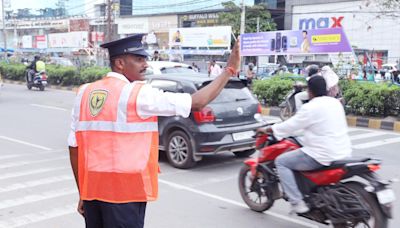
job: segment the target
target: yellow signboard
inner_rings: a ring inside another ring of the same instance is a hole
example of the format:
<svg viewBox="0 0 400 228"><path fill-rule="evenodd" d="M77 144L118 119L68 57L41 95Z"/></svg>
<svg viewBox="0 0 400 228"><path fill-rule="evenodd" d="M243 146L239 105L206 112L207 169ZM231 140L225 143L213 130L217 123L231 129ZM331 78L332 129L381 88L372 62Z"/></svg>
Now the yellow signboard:
<svg viewBox="0 0 400 228"><path fill-rule="evenodd" d="M322 43L337 43L341 42L341 34L328 34L326 35L315 35L311 37L311 42L315 44Z"/></svg>

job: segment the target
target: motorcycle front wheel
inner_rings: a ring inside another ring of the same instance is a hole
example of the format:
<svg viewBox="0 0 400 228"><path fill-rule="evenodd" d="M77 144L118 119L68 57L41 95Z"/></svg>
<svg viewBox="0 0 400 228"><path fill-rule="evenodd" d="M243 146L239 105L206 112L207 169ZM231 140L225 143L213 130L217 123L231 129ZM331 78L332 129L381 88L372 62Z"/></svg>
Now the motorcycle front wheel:
<svg viewBox="0 0 400 228"><path fill-rule="evenodd" d="M284 121L288 119L293 115L292 112L292 111L288 104L284 105L286 106L280 108L280 117L282 121Z"/></svg>
<svg viewBox="0 0 400 228"><path fill-rule="evenodd" d="M355 224L351 223L345 224L334 224L334 228L388 228L388 219L383 213L377 200L375 196L364 189L364 186L359 183L355 182L349 182L345 184L345 185L360 197L363 202L367 206L370 216L369 220L364 222L359 222Z"/></svg>
<svg viewBox="0 0 400 228"><path fill-rule="evenodd" d="M242 198L249 207L253 210L258 212L262 212L267 210L273 206L274 202L272 198L272 192L266 191L265 187L268 183L268 176L261 172L257 171L256 175L254 177L251 173L250 166L244 165L241 169L239 175L239 187L240 193Z"/></svg>

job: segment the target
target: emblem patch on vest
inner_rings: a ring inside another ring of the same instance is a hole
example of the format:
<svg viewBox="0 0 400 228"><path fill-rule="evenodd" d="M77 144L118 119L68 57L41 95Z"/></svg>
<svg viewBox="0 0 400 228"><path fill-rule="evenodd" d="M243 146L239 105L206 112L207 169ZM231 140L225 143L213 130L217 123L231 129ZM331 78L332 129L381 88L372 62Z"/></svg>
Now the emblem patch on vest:
<svg viewBox="0 0 400 228"><path fill-rule="evenodd" d="M91 115L94 117L98 115L102 109L104 105L107 98L108 92L104 90L96 90L92 91L89 97L89 106Z"/></svg>

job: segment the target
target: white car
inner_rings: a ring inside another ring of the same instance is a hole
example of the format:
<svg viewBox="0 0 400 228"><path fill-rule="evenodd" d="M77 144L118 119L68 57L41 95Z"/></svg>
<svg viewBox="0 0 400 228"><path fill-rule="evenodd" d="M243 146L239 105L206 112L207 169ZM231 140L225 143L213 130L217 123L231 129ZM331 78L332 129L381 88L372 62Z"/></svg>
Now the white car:
<svg viewBox="0 0 400 228"><path fill-rule="evenodd" d="M146 75L159 75L169 73L191 73L195 72L190 65L185 64L176 62L162 61L148 61L147 64L148 64L148 68L146 70Z"/></svg>

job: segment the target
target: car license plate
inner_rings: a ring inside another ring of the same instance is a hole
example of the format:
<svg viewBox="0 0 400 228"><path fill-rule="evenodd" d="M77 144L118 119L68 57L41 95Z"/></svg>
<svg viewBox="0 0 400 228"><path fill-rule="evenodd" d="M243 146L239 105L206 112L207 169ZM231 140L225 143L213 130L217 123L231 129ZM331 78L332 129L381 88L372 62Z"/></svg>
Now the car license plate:
<svg viewBox="0 0 400 228"><path fill-rule="evenodd" d="M375 194L377 194L378 202L379 200L380 204L384 204L392 202L394 202L396 198L395 199L395 195L392 189L384 189L386 190L379 191Z"/></svg>
<svg viewBox="0 0 400 228"><path fill-rule="evenodd" d="M254 134L254 132L252 131L246 131L244 132L234 133L232 134L234 142L235 141L237 141L246 139L250 139Z"/></svg>

